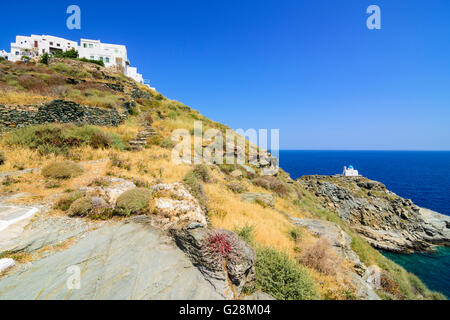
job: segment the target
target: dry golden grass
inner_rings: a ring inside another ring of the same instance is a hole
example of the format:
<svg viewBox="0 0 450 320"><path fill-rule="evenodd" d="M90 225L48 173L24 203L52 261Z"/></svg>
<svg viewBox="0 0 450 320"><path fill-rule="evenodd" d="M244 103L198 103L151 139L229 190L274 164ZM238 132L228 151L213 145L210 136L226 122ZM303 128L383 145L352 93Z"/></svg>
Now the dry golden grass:
<svg viewBox="0 0 450 320"><path fill-rule="evenodd" d="M118 134L122 139L123 141L127 143L136 137L138 133L141 128L136 118L130 118L122 124L117 127L107 127L103 128L104 131Z"/></svg>
<svg viewBox="0 0 450 320"><path fill-rule="evenodd" d="M289 238L289 231L292 227L290 223L285 216L269 208L264 208L258 204L242 202L238 196L228 190L225 186L216 184L209 184L204 187L209 200L210 218L214 227L232 230L249 225L253 226L254 230L253 234L255 243L275 248L286 253L292 257L294 254L295 243Z"/></svg>
<svg viewBox="0 0 450 320"><path fill-rule="evenodd" d="M0 104L9 105L17 105L40 104L49 102L55 99L49 96L45 96L31 92L27 91L13 91L9 90L0 92Z"/></svg>
<svg viewBox="0 0 450 320"><path fill-rule="evenodd" d="M26 193L30 195L11 201L13 202L28 203L52 201L58 194L62 194L67 190L76 190L87 185L95 179L105 175L107 164L106 160L97 163L87 164L80 163L85 170L84 174L78 177L65 181L56 181L44 178L40 172L36 172L24 174L16 178L18 182L7 186L0 186L1 194L7 194L17 192ZM52 159L44 161L44 166L48 164L52 163ZM52 183L52 188L46 188L49 182Z"/></svg>

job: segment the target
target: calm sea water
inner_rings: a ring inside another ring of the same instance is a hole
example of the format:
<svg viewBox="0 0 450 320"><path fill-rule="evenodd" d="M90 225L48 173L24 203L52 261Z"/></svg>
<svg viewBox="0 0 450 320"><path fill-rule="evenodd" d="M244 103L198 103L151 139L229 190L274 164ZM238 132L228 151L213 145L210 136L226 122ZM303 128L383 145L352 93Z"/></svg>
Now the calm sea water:
<svg viewBox="0 0 450 320"><path fill-rule="evenodd" d="M280 166L286 171L290 173L293 179L306 175L330 175L341 173L344 166L352 165L365 177L384 183L388 189L405 198L412 199L415 204L450 216L450 152L382 151L280 151ZM383 253L409 271L414 273L426 283L429 288L441 292L450 298L450 249L444 247L435 254L415 254L407 255L387 253Z"/></svg>

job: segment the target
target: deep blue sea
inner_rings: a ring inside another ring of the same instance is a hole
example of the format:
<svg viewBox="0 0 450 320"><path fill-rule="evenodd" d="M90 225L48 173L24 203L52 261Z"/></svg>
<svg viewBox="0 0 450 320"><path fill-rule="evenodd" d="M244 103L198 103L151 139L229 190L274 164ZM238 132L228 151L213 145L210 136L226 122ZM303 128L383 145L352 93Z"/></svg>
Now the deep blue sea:
<svg viewBox="0 0 450 320"><path fill-rule="evenodd" d="M331 175L342 173L344 166L353 165L364 176L383 183L388 189L405 198L409 198L418 205L450 216L450 152L395 151L280 151L280 166L286 171L290 173L293 180L305 175ZM408 255L383 253L409 271L415 274L425 282L429 288L443 293L450 298L450 249L444 248L434 255L426 254L414 254Z"/></svg>

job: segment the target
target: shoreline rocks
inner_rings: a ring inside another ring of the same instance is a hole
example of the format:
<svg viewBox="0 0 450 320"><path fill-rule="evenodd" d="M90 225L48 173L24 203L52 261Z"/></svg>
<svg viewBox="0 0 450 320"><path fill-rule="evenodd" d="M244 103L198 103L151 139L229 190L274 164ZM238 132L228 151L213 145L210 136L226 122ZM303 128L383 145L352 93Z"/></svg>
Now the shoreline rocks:
<svg viewBox="0 0 450 320"><path fill-rule="evenodd" d="M411 200L402 198L388 190L383 184L361 177L354 178L331 176L305 176L296 181L321 201L324 207L337 213L341 219L347 223L374 247L388 251L405 253L417 251L430 251L437 245L443 245L450 246L450 217L416 206Z"/></svg>

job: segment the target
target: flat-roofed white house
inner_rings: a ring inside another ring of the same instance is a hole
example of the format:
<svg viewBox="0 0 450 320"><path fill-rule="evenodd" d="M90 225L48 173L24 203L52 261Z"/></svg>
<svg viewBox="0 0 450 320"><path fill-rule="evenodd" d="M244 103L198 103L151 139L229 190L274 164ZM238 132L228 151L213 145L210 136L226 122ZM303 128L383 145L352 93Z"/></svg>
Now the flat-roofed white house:
<svg viewBox="0 0 450 320"><path fill-rule="evenodd" d="M81 58L85 58L93 60L98 60L103 61L106 67L117 66L121 66L125 71L129 65L126 46L122 45L109 44L103 43L99 40L81 39L80 44L78 51Z"/></svg>
<svg viewBox="0 0 450 320"><path fill-rule="evenodd" d="M137 67L130 67L130 63L128 59L126 46L122 45L110 44L103 43L99 40L81 39L79 46L77 42L57 37L45 35L32 35L30 36L16 36L16 42L11 44L11 53L6 53L5 58L13 62L21 60L23 56L33 57L42 55L46 53L52 54L58 51L68 51L74 49L78 51L80 58L103 61L106 67L116 67L126 75L138 82L144 83L143 76L137 72Z"/></svg>
<svg viewBox="0 0 450 320"><path fill-rule="evenodd" d="M43 55L45 53L53 53L57 51L67 51L73 49L78 50L78 44L77 42L57 37L44 35L41 36L37 35L32 35L30 36L16 36L16 42L11 44L11 50L10 55L8 60L13 61L17 61L21 60L22 56L27 56L31 57Z"/></svg>

